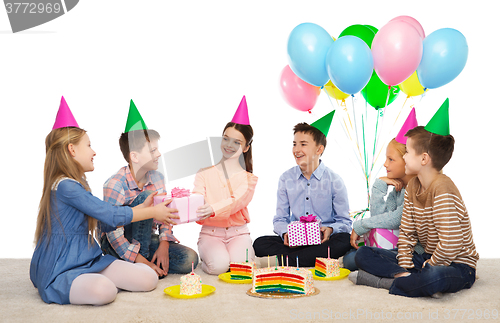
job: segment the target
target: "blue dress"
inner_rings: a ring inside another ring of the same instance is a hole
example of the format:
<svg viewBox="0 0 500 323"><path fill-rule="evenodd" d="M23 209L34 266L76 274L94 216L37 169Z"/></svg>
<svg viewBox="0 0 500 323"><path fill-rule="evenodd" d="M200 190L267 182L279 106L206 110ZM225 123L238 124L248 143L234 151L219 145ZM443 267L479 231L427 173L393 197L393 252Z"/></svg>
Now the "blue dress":
<svg viewBox="0 0 500 323"><path fill-rule="evenodd" d="M49 242L46 231L37 244L30 264L30 278L43 300L48 303L69 304L69 296L71 285L74 279L83 273L99 273L117 259L109 255L103 255L99 246L95 240L93 244L89 243L88 225L85 215L86 214L112 227L124 225L131 222L133 214L132 208L126 207L114 206L95 197L89 192L77 181L68 178L60 181L53 189L51 193L51 207L53 211L57 210L58 219L51 213L51 224L52 228Z"/></svg>

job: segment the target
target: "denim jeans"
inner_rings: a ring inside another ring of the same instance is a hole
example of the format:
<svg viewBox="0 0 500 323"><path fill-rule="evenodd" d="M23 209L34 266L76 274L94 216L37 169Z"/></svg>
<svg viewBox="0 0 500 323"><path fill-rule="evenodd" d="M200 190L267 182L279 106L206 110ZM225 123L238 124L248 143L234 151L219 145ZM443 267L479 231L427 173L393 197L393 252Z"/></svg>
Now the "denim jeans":
<svg viewBox="0 0 500 323"><path fill-rule="evenodd" d="M430 296L438 292L447 293L453 293L463 289L468 289L474 284L476 273L475 269L465 264L452 262L449 266L432 266L427 263L423 269L422 266L426 260L430 259L431 255L426 253L413 255L414 268L406 269L398 265L397 254L397 249L388 250L384 249L369 247L362 247L355 253L355 261L358 268L376 276L388 278L393 278L397 273L409 272L410 276L395 278L389 291L391 294L414 297Z"/></svg>
<svg viewBox="0 0 500 323"><path fill-rule="evenodd" d="M152 231L153 225L153 219L140 221L131 223L124 226L125 238L130 242L137 240L140 244L140 248L139 253L150 262L159 245L159 235ZM184 274L191 272L192 262L196 268L198 262L198 256L196 252L190 248L174 242L169 242L169 268L168 273ZM101 239L101 248L105 254L109 254L119 259L121 259L110 244L106 236ZM142 204L153 191L142 191L129 206L132 207Z"/></svg>
<svg viewBox="0 0 500 323"><path fill-rule="evenodd" d="M351 271L359 270L358 269L355 262L355 257L357 250L358 249L350 249L343 257L343 267Z"/></svg>

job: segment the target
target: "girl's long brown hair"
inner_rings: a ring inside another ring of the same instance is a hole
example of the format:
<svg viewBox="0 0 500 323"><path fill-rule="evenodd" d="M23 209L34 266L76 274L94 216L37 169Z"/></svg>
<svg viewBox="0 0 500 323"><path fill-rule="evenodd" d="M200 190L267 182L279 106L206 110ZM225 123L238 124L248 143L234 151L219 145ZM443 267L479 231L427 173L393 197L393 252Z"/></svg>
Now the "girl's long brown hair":
<svg viewBox="0 0 500 323"><path fill-rule="evenodd" d="M252 145L253 139L253 128L249 125L243 125L231 122L228 122L224 128L223 133L224 135L225 130L230 127L234 128L242 134L245 138L246 144L250 148L243 154L245 165L245 170L248 172L253 173ZM243 149L247 147L242 147Z"/></svg>
<svg viewBox="0 0 500 323"><path fill-rule="evenodd" d="M52 226L51 212L55 219L60 220L57 214L57 210L52 210L51 203L52 188L55 183L63 177L67 177L75 180L82 184L87 191L91 191L86 181L85 175L82 167L70 154L68 148L69 144L77 145L86 132L85 130L74 127L65 127L52 130L47 136L45 141L46 149L46 156L44 166L44 180L42 196L40 202L35 235L35 242L38 243L45 234L49 243ZM89 241L94 242L93 238L96 228L97 220L87 215L89 234L90 232ZM57 208L57 204L53 205Z"/></svg>

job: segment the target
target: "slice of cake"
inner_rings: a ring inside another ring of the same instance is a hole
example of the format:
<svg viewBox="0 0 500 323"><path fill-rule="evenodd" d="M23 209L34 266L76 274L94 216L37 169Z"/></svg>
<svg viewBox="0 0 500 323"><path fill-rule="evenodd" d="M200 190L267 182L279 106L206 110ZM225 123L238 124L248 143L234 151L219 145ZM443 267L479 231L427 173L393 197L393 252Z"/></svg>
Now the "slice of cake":
<svg viewBox="0 0 500 323"><path fill-rule="evenodd" d="M230 265L230 278L233 280L243 280L252 279L253 275L253 271L255 270L256 266L255 262L231 262Z"/></svg>
<svg viewBox="0 0 500 323"><path fill-rule="evenodd" d="M192 273L182 276L181 275L180 291L180 295L193 295L202 293L202 284L201 277L193 272L190 272Z"/></svg>
<svg viewBox="0 0 500 323"><path fill-rule="evenodd" d="M301 268L298 269L293 267L270 267L266 268L254 269L252 292L257 293L286 293L303 294L308 295L314 292L312 273L308 270Z"/></svg>
<svg viewBox="0 0 500 323"><path fill-rule="evenodd" d="M315 263L315 275L319 277L329 278L339 276L340 274L340 270L339 263L338 259L328 258L321 258L317 257Z"/></svg>

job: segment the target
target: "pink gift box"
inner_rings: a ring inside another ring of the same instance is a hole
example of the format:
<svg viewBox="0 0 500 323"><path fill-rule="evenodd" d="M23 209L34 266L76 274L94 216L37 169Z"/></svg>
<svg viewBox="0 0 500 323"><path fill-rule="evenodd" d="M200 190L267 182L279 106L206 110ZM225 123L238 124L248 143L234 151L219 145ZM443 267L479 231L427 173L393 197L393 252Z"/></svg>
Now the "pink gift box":
<svg viewBox="0 0 500 323"><path fill-rule="evenodd" d="M366 246L382 248L383 249L392 249L397 248L397 244L399 235L399 230L397 229L391 230L393 229L385 229L377 228L370 230L370 232L365 234L364 237L365 244Z"/></svg>
<svg viewBox="0 0 500 323"><path fill-rule="evenodd" d="M197 212L197 209L205 204L204 200L204 196L200 194L191 194L188 190L176 188L174 188L171 194L162 195L158 195L154 197L154 205L156 205L170 199L172 199L171 203L167 205L167 207L177 209L178 211L179 219L171 219L178 224L193 222L199 220Z"/></svg>
<svg viewBox="0 0 500 323"><path fill-rule="evenodd" d="M291 222L288 226L288 232L289 246L293 247L293 246L316 245L321 244L320 221L315 218L314 214L309 216L302 216L299 221L295 221Z"/></svg>

